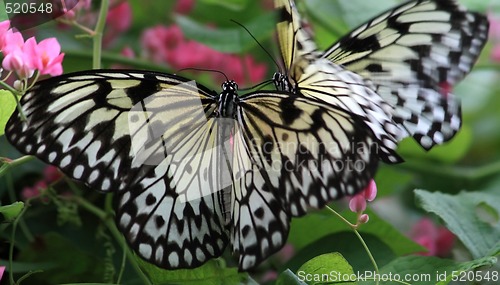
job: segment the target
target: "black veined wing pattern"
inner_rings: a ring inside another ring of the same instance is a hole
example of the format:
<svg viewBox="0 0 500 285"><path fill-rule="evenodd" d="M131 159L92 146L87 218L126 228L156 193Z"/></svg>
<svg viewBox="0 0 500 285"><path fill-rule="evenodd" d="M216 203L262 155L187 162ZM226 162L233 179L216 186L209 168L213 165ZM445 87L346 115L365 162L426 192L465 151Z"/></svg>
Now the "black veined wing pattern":
<svg viewBox="0 0 500 285"><path fill-rule="evenodd" d="M220 256L229 243L239 257L239 269L244 270L254 267L283 246L288 235L290 217L304 215L309 207L322 207L329 201L361 191L375 174L380 155L376 137L360 118L333 105L285 91L255 92L238 97L236 84L230 80L223 85L223 91L219 94L183 77L160 73L137 71L92 70L56 77L37 83L20 101L27 120L23 122L16 111L7 123L6 134L9 141L23 153L34 155L46 162L58 166L69 176L99 191L114 193L116 222L131 247L145 260L167 269L194 268L212 258Z"/></svg>
<svg viewBox="0 0 500 285"><path fill-rule="evenodd" d="M337 106L362 118L366 124L376 136L383 152L389 153L396 148L397 142L403 138L404 134L400 127L392 119L392 107L374 91L373 85L358 75L322 57L312 38L312 33L306 27L306 21L301 18L293 1L289 0L275 0L275 5L278 10L279 17L277 27L279 45L283 59L285 71L274 75L274 82L278 90L285 90ZM393 163L402 161L401 157L384 155L384 161Z"/></svg>
<svg viewBox="0 0 500 285"><path fill-rule="evenodd" d="M361 25L335 43L323 53L323 57L352 71L373 82L376 87L376 92L394 107L393 119L424 148L428 150L437 144L443 143L451 139L461 127L461 109L459 100L450 93L450 89L469 72L479 55L487 39L488 31L488 19L483 15L468 11L455 0L419 0L405 3L386 12Z"/></svg>

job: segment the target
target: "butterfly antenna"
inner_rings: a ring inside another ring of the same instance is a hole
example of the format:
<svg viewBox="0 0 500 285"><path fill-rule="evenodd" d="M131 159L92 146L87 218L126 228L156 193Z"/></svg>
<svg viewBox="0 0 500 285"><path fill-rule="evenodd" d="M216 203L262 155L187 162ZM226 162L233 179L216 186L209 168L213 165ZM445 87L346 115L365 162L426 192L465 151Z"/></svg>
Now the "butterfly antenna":
<svg viewBox="0 0 500 285"><path fill-rule="evenodd" d="M267 80L265 81L250 87L245 88L241 88L238 90L243 91L245 91L255 89L260 90L260 88L267 86L265 85L273 84L273 81L271 80Z"/></svg>
<svg viewBox="0 0 500 285"><path fill-rule="evenodd" d="M186 71L187 70L198 71L211 72L218 73L224 76L226 80L226 81L230 81L229 80L225 73L221 72L223 71L209 69L195 68L182 68L184 69L179 69L178 72Z"/></svg>
<svg viewBox="0 0 500 285"><path fill-rule="evenodd" d="M229 21L231 21L236 24L243 28L254 40L265 52L271 59L274 63L276 66L279 71L280 69L280 67L276 60L274 58L267 49L263 47L263 46L253 35L245 26L238 22L232 19Z"/></svg>

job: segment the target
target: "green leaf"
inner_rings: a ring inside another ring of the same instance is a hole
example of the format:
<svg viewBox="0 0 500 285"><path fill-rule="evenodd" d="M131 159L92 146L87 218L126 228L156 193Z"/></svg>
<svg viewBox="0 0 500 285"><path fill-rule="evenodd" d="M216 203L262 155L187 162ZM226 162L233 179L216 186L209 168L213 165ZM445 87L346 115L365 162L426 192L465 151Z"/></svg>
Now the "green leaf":
<svg viewBox="0 0 500 285"><path fill-rule="evenodd" d="M462 192L457 195L450 195L437 192L430 192L422 190L415 190L415 194L420 203L422 208L428 212L436 213L444 222L449 230L453 232L458 237L471 253L474 258L478 258L483 257L490 253L497 243L500 236L500 221L494 218L499 216L500 193ZM484 209L485 205L488 205L488 210L495 211L497 215L488 215L494 220L485 219L482 212L477 209Z"/></svg>
<svg viewBox="0 0 500 285"><path fill-rule="evenodd" d="M414 139L410 138L403 140L398 146L398 153L407 159L413 157L421 159L423 156L427 160L433 159L433 160L449 164L456 162L464 157L472 143L472 132L470 128L464 125L452 140L443 145L440 145L435 147L429 151L425 151L420 145L418 145Z"/></svg>
<svg viewBox="0 0 500 285"><path fill-rule="evenodd" d="M0 206L0 223L7 222L12 222L21 212L24 207L24 203L19 201L18 202L14 202L13 204L2 206Z"/></svg>
<svg viewBox="0 0 500 285"><path fill-rule="evenodd" d="M402 171L397 165L388 165L382 164L379 168L376 174L375 180L377 185L378 192L377 193L377 197L383 197L397 192L405 189L413 181L414 175L411 173Z"/></svg>
<svg viewBox="0 0 500 285"><path fill-rule="evenodd" d="M336 253L329 253L320 255L310 260L301 266L298 271L299 280L305 280L307 284L322 284L326 281L331 282L335 282L335 284L358 284L355 282L351 282L354 280L344 277L347 276L351 277L355 274L352 267L340 253L334 252ZM327 277L328 280L323 280Z"/></svg>
<svg viewBox="0 0 500 285"><path fill-rule="evenodd" d="M327 210L323 210L320 212L312 213L304 217L295 219L292 222L289 240L297 250L327 235L344 231L351 231L350 227L348 226ZM397 256L422 251L425 249L402 234L391 225L378 217L374 212L367 210L366 212L370 217L370 221L359 228L360 233L372 234L381 240L385 242ZM349 211L345 211L341 214L351 221L355 221L357 215Z"/></svg>
<svg viewBox="0 0 500 285"><path fill-rule="evenodd" d="M0 0L0 22L4 21L9 19L7 14L5 10L5 4L3 0Z"/></svg>
<svg viewBox="0 0 500 285"><path fill-rule="evenodd" d="M257 44L245 30L235 24L233 28L220 28L214 29L199 23L187 17L181 16L176 16L176 22L182 29L186 37L207 45L218 51L230 53L242 53L256 46ZM266 13L257 17L256 17L250 22L243 24L255 37L259 42L262 41L268 37L273 33L275 26L275 13Z"/></svg>
<svg viewBox="0 0 500 285"><path fill-rule="evenodd" d="M139 264L149 277L153 284L174 284L197 285L210 285L225 284L229 285L236 284L249 284L247 273L238 273L237 268L225 268L221 266L221 260L211 260L198 268L190 269L167 270L160 268L137 257L137 260Z"/></svg>
<svg viewBox="0 0 500 285"><path fill-rule="evenodd" d="M32 284L56 284L76 282L102 282L105 270L105 263L94 256L93 254L83 251L58 233L51 232L39 237L29 246L22 249L18 256L17 261L28 263L54 264L56 267L41 273L34 274L28 278Z"/></svg>
<svg viewBox="0 0 500 285"><path fill-rule="evenodd" d="M248 0L228 0L224 1L216 0L202 0L199 2L203 2L210 5L218 6L231 10L236 11L240 11L244 9L247 5L248 4Z"/></svg>
<svg viewBox="0 0 500 285"><path fill-rule="evenodd" d="M373 266L364 248L356 235L351 231L343 231L345 232L336 233L328 235L311 243L297 251L291 259L285 263L282 269L288 268L295 272L307 261L319 255L334 252L338 252L343 254L344 258L348 260L351 265L358 270L372 270ZM361 236L370 249L372 254L377 257L377 261L379 265L385 265L397 257L386 243L374 235L363 233Z"/></svg>
<svg viewBox="0 0 500 285"><path fill-rule="evenodd" d="M21 262L13 261L13 271L11 271L15 274L22 273L27 273L31 271L44 270L48 270L52 269L57 268L57 264L53 262ZM0 260L0 266L4 266L8 267L9 265L9 261L7 260Z"/></svg>
<svg viewBox="0 0 500 285"><path fill-rule="evenodd" d="M395 280L407 282L413 285L446 284L451 280L452 271L458 272L472 270L484 266L491 266L496 263L496 258L489 257L468 262L460 263L451 260L434 257L418 256L404 256L396 259L382 268L381 269L378 278L384 281L378 284L397 284ZM369 279L375 277L375 272L364 272L363 278ZM370 281L365 284L375 284L375 281Z"/></svg>
<svg viewBox="0 0 500 285"><path fill-rule="evenodd" d="M305 285L308 283L303 282L298 276L294 274L291 270L287 269L281 273L276 281L275 285Z"/></svg>
<svg viewBox="0 0 500 285"><path fill-rule="evenodd" d="M6 90L0 90L0 136L4 134L5 128L6 125L8 120L14 111L16 107L16 102L11 92Z"/></svg>
<svg viewBox="0 0 500 285"><path fill-rule="evenodd" d="M354 28L365 22L382 12L395 6L398 2L394 0L380 0L376 1L354 0L342 0L334 1L314 0L302 1L308 16L303 17L310 19L314 27L315 37L319 47L324 49L332 45L342 36L346 34Z"/></svg>

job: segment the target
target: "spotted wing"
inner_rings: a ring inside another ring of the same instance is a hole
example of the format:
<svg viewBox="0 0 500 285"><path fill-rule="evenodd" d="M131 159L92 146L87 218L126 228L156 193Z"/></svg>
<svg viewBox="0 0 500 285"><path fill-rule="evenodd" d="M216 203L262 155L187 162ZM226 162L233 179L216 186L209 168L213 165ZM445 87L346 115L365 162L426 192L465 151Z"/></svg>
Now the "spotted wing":
<svg viewBox="0 0 500 285"><path fill-rule="evenodd" d="M34 155L46 162L60 167L68 176L83 182L93 189L115 193L115 208L117 223L130 245L141 257L164 268L181 268L196 267L210 258L220 256L228 241L228 236L223 227L223 218L218 191L223 186L219 180L219 139L218 130L213 116L216 106L215 94L192 81L179 77L165 74L135 71L98 70L76 73L52 78L38 83L22 98L21 103L27 119L22 121L17 112L10 118L6 130L7 139L23 153Z"/></svg>
<svg viewBox="0 0 500 285"><path fill-rule="evenodd" d="M404 137L404 133L398 125L392 120L392 107L381 97L373 91L374 87L371 83L366 81L358 75L321 57L312 38L312 34L303 26L305 22L301 18L292 0L276 0L275 5L279 12L280 18L277 25L278 37L288 79L283 75L275 84L278 90L290 91L317 100L321 100L357 115L365 121L366 126L370 127L377 138L381 149L386 154L392 153L397 146L397 142ZM386 162L395 163L403 160L398 156L382 155Z"/></svg>
<svg viewBox="0 0 500 285"><path fill-rule="evenodd" d="M288 235L290 217L304 215L309 208L321 208L329 201L360 192L374 176L379 158L377 139L360 118L330 104L287 92L263 92L244 96L238 104L237 121L240 131L236 133L234 141L234 188L231 202L232 216L231 238L233 250L240 254L239 265L241 269L247 269L257 264L283 246Z"/></svg>
<svg viewBox="0 0 500 285"><path fill-rule="evenodd" d="M457 99L449 93L451 87L459 81L469 72L480 53L486 41L488 32L488 22L485 16L467 11L454 0L421 0L405 3L378 16L357 28L326 50L323 56L335 63L343 66L375 84L377 93L394 107L394 119L427 150L452 138L461 126L461 113L460 104Z"/></svg>

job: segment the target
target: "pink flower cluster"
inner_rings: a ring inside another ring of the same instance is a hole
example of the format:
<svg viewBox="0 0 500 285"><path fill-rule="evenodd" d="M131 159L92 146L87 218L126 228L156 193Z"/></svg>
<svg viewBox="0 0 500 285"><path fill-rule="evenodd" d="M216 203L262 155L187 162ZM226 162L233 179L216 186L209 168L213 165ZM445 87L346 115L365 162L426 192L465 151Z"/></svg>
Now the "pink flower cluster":
<svg viewBox="0 0 500 285"><path fill-rule="evenodd" d="M358 218L358 223L364 223L368 222L369 218L368 214L361 214L366 210L367 202L371 202L376 198L377 192L377 187L375 181L372 179L363 191L357 194L350 199L349 203L349 207L352 212L358 213L359 217Z"/></svg>
<svg viewBox="0 0 500 285"><path fill-rule="evenodd" d="M118 36L127 31L130 27L132 23L132 9L129 2L125 1L113 1L108 12L106 20L106 29L103 44L108 47Z"/></svg>
<svg viewBox="0 0 500 285"><path fill-rule="evenodd" d="M175 6L174 10L176 13L183 14L188 14L193 8L195 4L195 0L178 0Z"/></svg>
<svg viewBox="0 0 500 285"><path fill-rule="evenodd" d="M0 23L0 50L4 56L2 63L2 67L6 70L15 72L20 79L27 79L31 77L37 69L41 75L48 74L54 76L62 74L62 62L64 54L60 52L61 48L58 42L55 38L49 38L37 43L34 36L25 41L21 33L9 28L11 23L7 20Z"/></svg>
<svg viewBox="0 0 500 285"><path fill-rule="evenodd" d="M488 13L488 18L490 26L489 31L489 39L492 41L493 45L491 52L491 57L494 61L499 62L500 62L500 16L492 13Z"/></svg>
<svg viewBox="0 0 500 285"><path fill-rule="evenodd" d="M44 169L43 174L43 178L35 183L35 185L31 186L24 187L21 192L21 195L24 200L35 197L39 196L43 190L47 189L48 185L59 180L63 176L55 166L49 165Z"/></svg>
<svg viewBox="0 0 500 285"><path fill-rule="evenodd" d="M195 41L186 39L178 26L174 25L168 27L159 25L145 30L141 38L141 43L146 57L156 62L162 62L167 64L176 69L195 68L221 71L240 84L250 84L263 81L266 76L267 68L265 64L256 63L250 55L240 56L222 53Z"/></svg>
<svg viewBox="0 0 500 285"><path fill-rule="evenodd" d="M409 235L414 241L428 249L428 251L424 252L418 253L419 255L445 257L449 255L454 244L455 236L449 230L444 227L440 226L436 226L433 221L427 218L423 218L414 225Z"/></svg>

